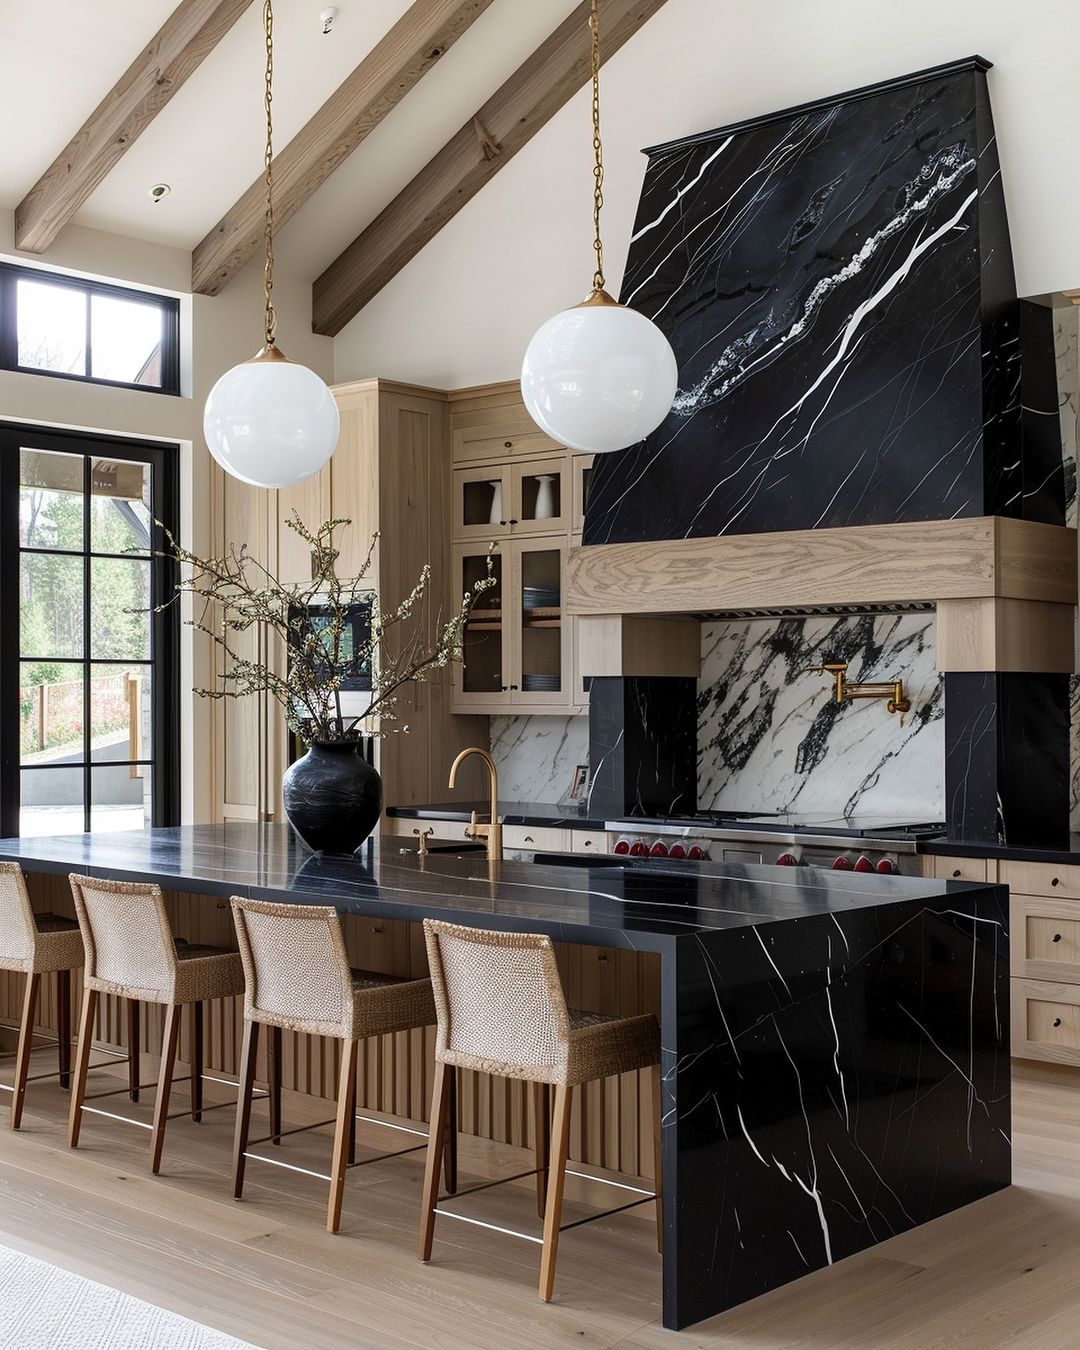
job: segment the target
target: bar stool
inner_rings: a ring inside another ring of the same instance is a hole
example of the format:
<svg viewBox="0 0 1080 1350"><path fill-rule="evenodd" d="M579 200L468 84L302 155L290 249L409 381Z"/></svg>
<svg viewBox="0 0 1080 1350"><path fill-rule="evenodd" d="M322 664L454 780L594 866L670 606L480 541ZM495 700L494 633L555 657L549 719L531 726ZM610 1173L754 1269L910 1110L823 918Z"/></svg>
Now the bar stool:
<svg viewBox="0 0 1080 1350"><path fill-rule="evenodd" d="M242 1197L246 1159L282 1166L292 1166L248 1151L251 1146L333 1123L335 1127L330 1174L307 1172L330 1183L326 1229L339 1231L346 1170L355 1164L355 1120L374 1120L356 1115L357 1079L360 1041L371 1037L434 1025L435 1012L430 979L412 979L351 969L338 913L334 908L284 904L234 897L231 902L245 975L245 1017L234 1150L234 1198ZM281 1132L280 1107L271 1102L271 1134L258 1140L249 1139L256 1052L260 1025L270 1030L270 1063L279 1059L281 1030L342 1040L336 1119ZM421 1144L367 1160L373 1162L425 1148ZM451 1191L457 1183L448 1154L446 1183ZM396 1127L426 1139L428 1131Z"/></svg>
<svg viewBox="0 0 1080 1350"><path fill-rule="evenodd" d="M3 1089L12 1092L10 1126L14 1131L20 1128L27 1083L58 1076L62 1087L68 1088L71 1075L70 972L82 966L84 959L83 943L76 920L51 914L34 914L20 864L0 861L0 969L26 973L26 979L13 1085L0 1084ZM58 1072L28 1076L33 1045L35 1014L40 993L42 974L56 974Z"/></svg>
<svg viewBox="0 0 1080 1350"><path fill-rule="evenodd" d="M127 1090L135 1101L140 1087L138 1068L139 1049L137 1032L129 1046L129 1088L85 1096L97 1000L101 992L129 999L129 1027L137 1028L137 1006L142 1003L164 1004L165 1012L161 1059L151 1134L151 1172L159 1173L167 1121L188 1112L168 1113L173 1081L191 1081L191 1117L198 1122L202 1115L202 1004L208 1000L238 996L243 992L243 970L239 952L188 943L174 936L160 887L151 883L131 883L71 874L70 880L85 951L84 987L69 1128L70 1147L78 1145L84 1111L141 1124L85 1104ZM192 1063L190 1079L174 1080L182 1007L192 1008Z"/></svg>
<svg viewBox="0 0 1080 1350"><path fill-rule="evenodd" d="M419 1248L420 1261L430 1261L436 1213L474 1223L475 1219L439 1207L438 1180L449 1087L459 1067L534 1083L537 1169L457 1192L459 1197L535 1173L538 1180L538 1207L544 1219L539 1297L551 1301L560 1231L656 1200L658 1249L662 1241L660 1131L659 1027L653 1015L618 1017L568 1010L551 941L546 935L485 931L425 918L424 928L437 1015L434 1088L422 1203ZM571 1102L575 1085L650 1066L656 1119L654 1129L656 1188L655 1193L593 1177L587 1179L639 1192L639 1199L565 1226L561 1222L565 1175L584 1176L567 1168ZM554 1087L554 1120L549 1139L548 1092ZM537 1241L532 1235L501 1229L511 1235Z"/></svg>

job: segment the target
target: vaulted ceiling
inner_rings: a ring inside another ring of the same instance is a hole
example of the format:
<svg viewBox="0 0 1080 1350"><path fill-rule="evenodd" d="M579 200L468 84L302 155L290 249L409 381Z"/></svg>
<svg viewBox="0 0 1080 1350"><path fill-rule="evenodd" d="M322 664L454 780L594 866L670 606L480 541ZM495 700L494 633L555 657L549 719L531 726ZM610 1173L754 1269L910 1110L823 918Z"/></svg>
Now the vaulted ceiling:
<svg viewBox="0 0 1080 1350"><path fill-rule="evenodd" d="M328 35L320 19L326 0L277 0L275 7L275 163L280 227L275 250L279 268L314 283L316 331L335 334L587 79L587 0L342 0ZM15 210L17 247L41 253L72 223L193 251L193 289L216 294L259 247L262 140L262 3L250 0L54 0L0 5L0 124L4 127L0 174L0 205ZM613 54L665 0L600 0L605 56ZM169 194L157 202L148 193L158 182L170 185Z"/></svg>

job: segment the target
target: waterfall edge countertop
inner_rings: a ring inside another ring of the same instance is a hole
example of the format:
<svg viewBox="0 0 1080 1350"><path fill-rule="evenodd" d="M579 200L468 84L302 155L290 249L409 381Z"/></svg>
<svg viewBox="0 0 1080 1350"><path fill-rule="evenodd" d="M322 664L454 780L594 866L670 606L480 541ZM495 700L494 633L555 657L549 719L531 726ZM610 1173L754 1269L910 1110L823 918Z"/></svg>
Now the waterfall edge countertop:
<svg viewBox="0 0 1080 1350"><path fill-rule="evenodd" d="M287 826L238 822L63 836L0 839L0 858L18 861L31 870L99 874L125 880L158 882L163 888L223 897L234 895L336 906L341 912L419 920L426 916L451 918L489 928L538 929L562 939L659 950L673 940L712 931L767 924L937 897L955 888L968 889L975 883L741 864L629 858L489 862L482 853L430 854L422 860L400 840L385 836L350 856L316 855L299 842Z"/></svg>
<svg viewBox="0 0 1080 1350"><path fill-rule="evenodd" d="M232 894L333 906L346 915L409 919L438 916L488 928L545 932L560 941L657 954L660 980L663 1188L662 1321L677 1330L965 1205L1011 1183L1008 896L1005 886L919 878L705 862L560 856L561 861L489 861L480 853L418 855L387 838L350 857L313 856L282 826L235 823L104 834L0 840L0 857L19 861L28 873L79 871L158 882L168 891L207 896L211 905Z"/></svg>

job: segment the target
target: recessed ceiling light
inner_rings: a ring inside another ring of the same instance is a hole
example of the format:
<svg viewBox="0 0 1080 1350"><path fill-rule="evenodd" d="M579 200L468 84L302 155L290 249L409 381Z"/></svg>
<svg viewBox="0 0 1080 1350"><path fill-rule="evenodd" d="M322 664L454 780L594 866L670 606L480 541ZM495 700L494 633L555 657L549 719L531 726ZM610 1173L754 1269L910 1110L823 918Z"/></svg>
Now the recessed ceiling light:
<svg viewBox="0 0 1080 1350"><path fill-rule="evenodd" d="M148 189L148 194L154 202L159 202L170 193L171 189L170 185L166 183L157 183Z"/></svg>

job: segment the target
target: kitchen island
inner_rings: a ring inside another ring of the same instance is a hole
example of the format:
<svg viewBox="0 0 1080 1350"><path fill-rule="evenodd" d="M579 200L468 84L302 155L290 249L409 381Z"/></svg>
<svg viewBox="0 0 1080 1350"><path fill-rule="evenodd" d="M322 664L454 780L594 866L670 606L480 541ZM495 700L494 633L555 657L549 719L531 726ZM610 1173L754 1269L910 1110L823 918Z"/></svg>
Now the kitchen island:
<svg viewBox="0 0 1080 1350"><path fill-rule="evenodd" d="M56 896L68 871L158 882L194 916L202 906L217 912L230 894L334 906L344 915L414 924L430 915L488 928L546 932L557 942L652 955L659 963L663 1086L664 1241L661 1308L665 1327L679 1329L1009 1185L1011 1164L1008 1032L1008 907L1005 887L900 877L664 860L556 858L491 863L480 853L415 855L394 839L368 845L352 858L312 855L282 826L235 823L124 833L2 840L0 858L16 860Z"/></svg>

